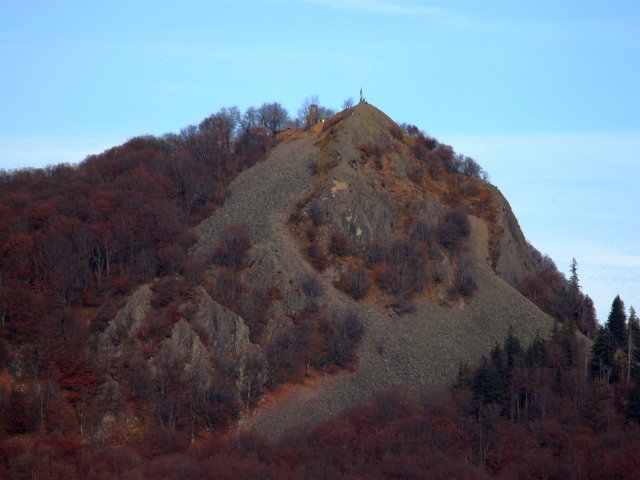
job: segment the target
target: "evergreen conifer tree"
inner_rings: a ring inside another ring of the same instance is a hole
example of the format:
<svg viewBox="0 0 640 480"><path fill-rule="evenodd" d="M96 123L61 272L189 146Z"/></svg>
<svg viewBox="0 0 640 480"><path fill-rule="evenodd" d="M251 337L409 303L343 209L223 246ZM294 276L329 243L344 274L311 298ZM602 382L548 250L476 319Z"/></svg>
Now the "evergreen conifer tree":
<svg viewBox="0 0 640 480"><path fill-rule="evenodd" d="M574 257L570 267L571 275L568 281L567 296L567 305L569 306L571 317L577 326L580 326L584 299L584 295L582 294L577 270L578 264Z"/></svg>
<svg viewBox="0 0 640 480"><path fill-rule="evenodd" d="M500 374L504 375L506 368L506 364L504 356L504 351L499 343L497 343L491 351L491 361L493 365Z"/></svg>
<svg viewBox="0 0 640 480"><path fill-rule="evenodd" d="M549 359L548 354L546 343L544 339L537 334L533 341L528 348L526 354L526 361L528 366L536 366L541 367L548 364Z"/></svg>
<svg viewBox="0 0 640 480"><path fill-rule="evenodd" d="M613 302L610 313L606 325L614 339L617 347L626 350L628 346L627 343L628 340L627 335L627 326L626 324L627 320L624 303L618 294Z"/></svg>
<svg viewBox="0 0 640 480"><path fill-rule="evenodd" d="M586 295L582 304L581 313L579 324L580 331L585 335L592 338L596 335L597 331L597 318L594 304L592 300L589 295Z"/></svg>
<svg viewBox="0 0 640 480"><path fill-rule="evenodd" d="M569 289L571 293L576 294L580 293L581 289L579 283L579 279L577 271L577 266L578 264L575 258L573 258L571 264L570 268L571 274L569 281Z"/></svg>
<svg viewBox="0 0 640 480"><path fill-rule="evenodd" d="M635 383L640 383L640 321L633 306L629 309L628 332L628 373L627 384L631 378L637 382Z"/></svg>
<svg viewBox="0 0 640 480"><path fill-rule="evenodd" d="M617 348L615 340L608 327L601 328L592 345L591 354L590 369L592 377L611 383L617 380L619 373L619 366L615 356Z"/></svg>
<svg viewBox="0 0 640 480"><path fill-rule="evenodd" d="M484 404L494 403L504 407L505 395L505 383L504 378L493 363L489 363L484 356L482 362L476 373L473 382L473 390L476 397Z"/></svg>
<svg viewBox="0 0 640 480"><path fill-rule="evenodd" d="M507 357L507 363L510 370L513 367L516 357L520 356L522 352L522 347L520 342L518 338L514 335L513 328L510 326L506 337L504 343L504 351Z"/></svg>

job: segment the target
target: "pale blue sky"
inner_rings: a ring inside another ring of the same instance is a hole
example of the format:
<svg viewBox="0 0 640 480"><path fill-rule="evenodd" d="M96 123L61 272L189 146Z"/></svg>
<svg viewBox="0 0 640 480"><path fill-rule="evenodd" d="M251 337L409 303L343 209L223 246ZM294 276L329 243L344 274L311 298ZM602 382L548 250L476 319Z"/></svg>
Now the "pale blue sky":
<svg viewBox="0 0 640 480"><path fill-rule="evenodd" d="M573 255L578 259L584 290L594 298L602 322L616 293L620 293L625 302L640 307L640 222L636 213L640 158L640 2L633 0L435 0L431 1L377 0L64 1L4 0L0 3L0 169L77 161L136 135L173 132L233 103L242 108L268 101L281 101L293 114L306 96L317 93L324 104L335 108L363 87L367 98L397 121L413 123L479 161L510 200L528 238L566 271Z"/></svg>

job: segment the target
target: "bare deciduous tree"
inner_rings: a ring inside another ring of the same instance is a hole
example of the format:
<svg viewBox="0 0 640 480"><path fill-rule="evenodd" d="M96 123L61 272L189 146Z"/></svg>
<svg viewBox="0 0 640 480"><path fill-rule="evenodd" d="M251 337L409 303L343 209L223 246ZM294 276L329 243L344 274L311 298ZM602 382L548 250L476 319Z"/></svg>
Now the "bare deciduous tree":
<svg viewBox="0 0 640 480"><path fill-rule="evenodd" d="M298 122L302 125L306 125L310 114L312 105L319 106L319 99L318 95L311 95L304 99L297 113L297 118Z"/></svg>
<svg viewBox="0 0 640 480"><path fill-rule="evenodd" d="M278 102L274 102L272 103L265 103L257 110L259 123L264 126L274 135L285 128L289 120L289 115L286 109Z"/></svg>
<svg viewBox="0 0 640 480"><path fill-rule="evenodd" d="M258 111L255 107L251 106L245 112L241 117L239 121L241 132L241 134L244 134L259 124L259 115Z"/></svg>

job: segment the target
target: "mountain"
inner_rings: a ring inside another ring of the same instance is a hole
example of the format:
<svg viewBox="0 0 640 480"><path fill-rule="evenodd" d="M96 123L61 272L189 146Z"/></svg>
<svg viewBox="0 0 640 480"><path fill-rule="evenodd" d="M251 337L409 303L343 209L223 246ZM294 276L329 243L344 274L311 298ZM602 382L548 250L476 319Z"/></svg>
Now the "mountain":
<svg viewBox="0 0 640 480"><path fill-rule="evenodd" d="M235 137L231 112L224 111L174 136L137 138L79 164L3 175L0 209L0 301L3 338L0 347L0 418L6 436L5 451L36 438L44 447L71 437L65 456L92 450L103 466L111 448L123 448L134 472L142 460L183 451L223 432L241 436L258 434L274 440L357 408L386 390L434 392L459 382L466 365L474 369L489 352L497 363L501 341L517 337L524 346L557 337L557 320L572 324L568 284L552 263L528 244L506 199L486 179L477 163L411 126L400 127L374 106L363 102L320 122L278 132L251 124ZM578 332L564 344L581 345L567 365L577 365L588 344ZM4 467L20 469L7 459Z"/></svg>
<svg viewBox="0 0 640 480"><path fill-rule="evenodd" d="M462 178L469 186L458 185L459 198L448 197L450 186L425 174L417 181L408 180L422 166L412 150L412 141L385 114L369 104L361 104L302 134L293 134L274 149L266 160L239 175L230 186L230 194L224 205L197 227L200 238L194 250L197 254L212 250L227 224L241 220L246 223L252 242L245 278L255 289L277 288L283 298L273 306L266 329L272 337L282 327L283 320L315 303L320 310L332 312L351 311L361 319L364 333L352 371L335 376L315 376L281 394L266 397L268 407L260 406L244 423L271 437L311 418L322 418L352 405L391 385L445 384L451 382L463 362L473 364L505 336L510 327L524 341L550 332L553 321L513 287L535 269L529 248L508 203L496 188L475 177ZM416 279L412 272L402 273L411 284L404 287L380 286L382 263L367 258L384 249L396 248L397 262L423 262L424 278ZM444 247L436 238L448 212L462 204L470 211L470 234L463 247ZM358 266L378 284L358 301L339 288L341 281ZM462 266L478 288L468 297L451 294ZM321 272L314 267L308 256L310 245L317 245L330 257ZM345 241L348 254L330 253L331 235ZM314 283L315 293L305 292L304 283Z"/></svg>

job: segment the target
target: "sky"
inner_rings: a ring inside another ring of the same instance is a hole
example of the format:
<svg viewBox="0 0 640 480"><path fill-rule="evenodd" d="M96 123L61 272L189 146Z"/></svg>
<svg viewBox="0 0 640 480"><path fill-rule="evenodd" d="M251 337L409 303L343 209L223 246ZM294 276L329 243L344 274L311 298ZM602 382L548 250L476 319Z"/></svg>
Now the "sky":
<svg viewBox="0 0 640 480"><path fill-rule="evenodd" d="M361 86L367 99L398 122L412 123L480 163L509 200L527 238L566 272L575 256L583 290L595 300L600 322L605 322L613 298L619 293L626 304L640 308L640 221L637 213L640 171L640 2L629 0L209 0L99 1L1 0L0 17L0 170L78 161L137 135L176 132L228 105L241 108L279 100L293 115L306 97L317 94L323 105L339 109L347 97L357 98Z"/></svg>

